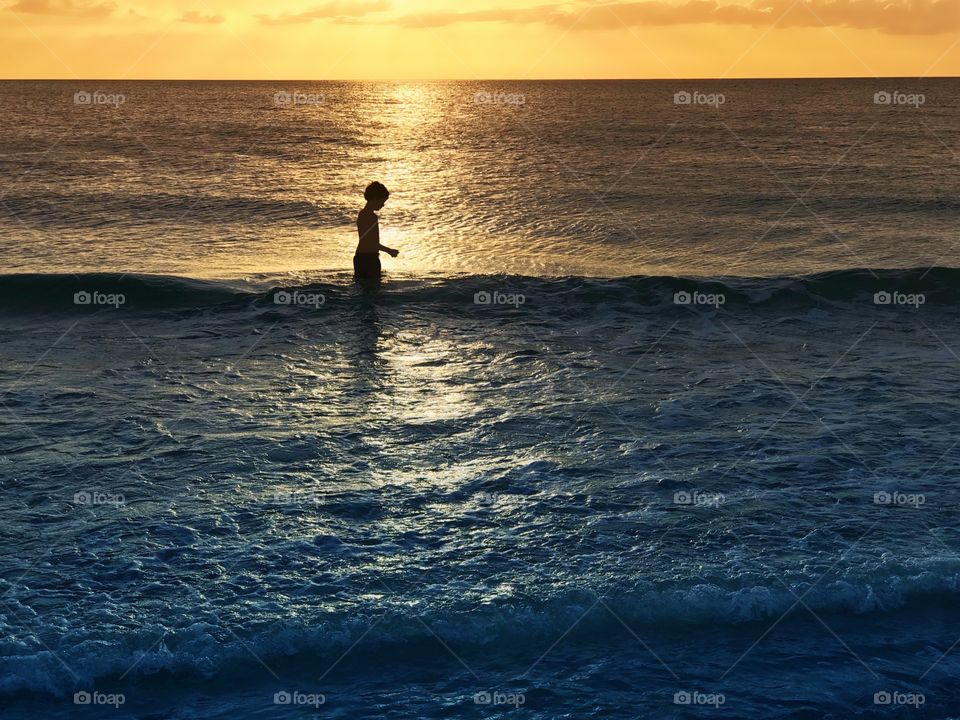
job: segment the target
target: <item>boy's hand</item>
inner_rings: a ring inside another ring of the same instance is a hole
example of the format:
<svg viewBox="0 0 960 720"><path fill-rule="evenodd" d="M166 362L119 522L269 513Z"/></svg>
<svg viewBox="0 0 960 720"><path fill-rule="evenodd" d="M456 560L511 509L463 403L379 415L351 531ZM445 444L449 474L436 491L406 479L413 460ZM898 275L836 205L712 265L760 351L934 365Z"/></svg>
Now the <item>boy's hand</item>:
<svg viewBox="0 0 960 720"><path fill-rule="evenodd" d="M399 251L395 249L392 249L387 252L391 255L391 256L395 258L399 255Z"/></svg>

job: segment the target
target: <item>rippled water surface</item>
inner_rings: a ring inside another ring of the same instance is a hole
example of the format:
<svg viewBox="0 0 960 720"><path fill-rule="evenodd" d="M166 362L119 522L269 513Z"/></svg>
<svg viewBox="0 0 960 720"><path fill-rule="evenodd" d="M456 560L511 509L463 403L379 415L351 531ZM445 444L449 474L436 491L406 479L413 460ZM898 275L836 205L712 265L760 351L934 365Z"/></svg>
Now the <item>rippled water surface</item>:
<svg viewBox="0 0 960 720"><path fill-rule="evenodd" d="M72 105L81 83L0 83L4 115L16 121L0 140L0 246L6 266L0 281L0 690L4 718L753 718L948 717L958 709L960 567L957 386L960 379L957 264L956 81L927 80L921 108L875 106L873 81L724 83L700 88L726 94L722 108L674 106L671 83L585 83L365 85L127 84L89 88L127 96L120 108ZM376 176L395 190L383 214L384 242L403 249L382 286L357 285L347 273L359 187ZM476 92L520 93L522 105L476 104ZM280 91L322 94L322 104L275 104Z"/></svg>
<svg viewBox="0 0 960 720"><path fill-rule="evenodd" d="M391 271L419 276L426 272L620 276L637 274L780 275L860 267L909 267L957 264L956 233L960 187L956 171L960 102L957 79L820 81L427 83L210 83L0 82L0 101L7 130L0 140L0 241L8 271L131 271L231 278L255 273L344 269L355 247L354 222L365 183L378 178L394 191L382 219L385 244L401 248L401 258L386 265ZM724 98L721 106L674 104L677 92ZM125 99L121 105L74 104L77 92ZM925 98L922 105L876 104L876 93Z"/></svg>

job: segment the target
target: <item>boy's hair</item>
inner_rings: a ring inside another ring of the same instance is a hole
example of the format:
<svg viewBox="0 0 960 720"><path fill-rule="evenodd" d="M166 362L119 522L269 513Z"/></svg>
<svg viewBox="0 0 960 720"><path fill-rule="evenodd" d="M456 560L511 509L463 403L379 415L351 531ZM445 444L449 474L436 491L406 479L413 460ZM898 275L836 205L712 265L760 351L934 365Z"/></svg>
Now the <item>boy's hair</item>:
<svg viewBox="0 0 960 720"><path fill-rule="evenodd" d="M368 185L364 192L364 197L366 201L381 200L387 200L390 194L389 190L381 183L375 181Z"/></svg>

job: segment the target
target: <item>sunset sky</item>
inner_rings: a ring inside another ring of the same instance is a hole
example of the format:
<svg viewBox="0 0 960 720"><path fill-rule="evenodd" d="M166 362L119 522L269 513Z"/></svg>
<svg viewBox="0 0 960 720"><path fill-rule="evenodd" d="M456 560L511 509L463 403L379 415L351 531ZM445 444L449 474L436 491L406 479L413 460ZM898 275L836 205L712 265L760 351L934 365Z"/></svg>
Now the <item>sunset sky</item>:
<svg viewBox="0 0 960 720"><path fill-rule="evenodd" d="M0 78L386 79L457 78L463 79L892 76L960 76L960 0L655 0L636 2L585 0L319 0L233 1L121 0L0 0Z"/></svg>

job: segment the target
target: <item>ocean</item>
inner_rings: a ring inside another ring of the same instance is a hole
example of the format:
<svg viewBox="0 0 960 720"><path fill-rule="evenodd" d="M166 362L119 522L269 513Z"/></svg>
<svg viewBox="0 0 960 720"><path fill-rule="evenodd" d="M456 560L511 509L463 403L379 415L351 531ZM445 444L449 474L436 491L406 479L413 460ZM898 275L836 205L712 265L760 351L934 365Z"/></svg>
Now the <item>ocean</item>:
<svg viewBox="0 0 960 720"><path fill-rule="evenodd" d="M0 489L0 697L4 718L604 718L910 718L959 716L960 416L959 81L955 79L761 81L268 83L70 81L0 83ZM349 272L363 187L376 179L393 192L381 215L382 243L400 249L380 285L357 284Z"/></svg>

